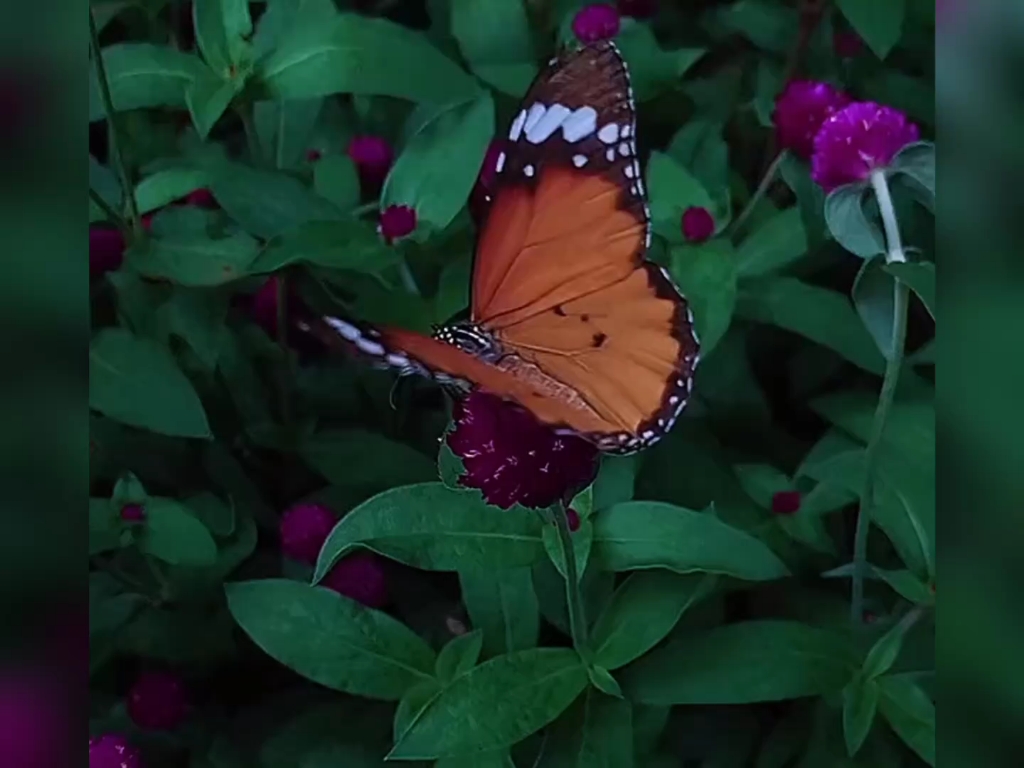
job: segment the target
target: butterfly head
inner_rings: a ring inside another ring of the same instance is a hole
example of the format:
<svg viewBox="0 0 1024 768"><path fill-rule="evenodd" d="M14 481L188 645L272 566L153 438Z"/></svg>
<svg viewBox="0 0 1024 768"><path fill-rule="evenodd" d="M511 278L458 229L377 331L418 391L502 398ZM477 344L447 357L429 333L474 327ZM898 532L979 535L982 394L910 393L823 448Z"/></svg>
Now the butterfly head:
<svg viewBox="0 0 1024 768"><path fill-rule="evenodd" d="M456 347L462 351L488 362L493 362L502 356L502 350L493 335L479 326L472 323L456 323L451 325L435 327L433 337L438 340Z"/></svg>

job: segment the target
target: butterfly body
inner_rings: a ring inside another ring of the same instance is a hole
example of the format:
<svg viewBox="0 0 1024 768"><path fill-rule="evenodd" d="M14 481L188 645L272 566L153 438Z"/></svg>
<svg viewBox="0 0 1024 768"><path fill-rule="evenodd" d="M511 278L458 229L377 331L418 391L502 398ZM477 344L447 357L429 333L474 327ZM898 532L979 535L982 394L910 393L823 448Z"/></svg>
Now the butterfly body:
<svg viewBox="0 0 1024 768"><path fill-rule="evenodd" d="M539 75L510 126L504 150L497 156L497 184L478 240L471 285L470 320L437 329L432 338L397 328L366 328L339 318L324 318L332 333L371 358L404 374L416 373L461 390L480 388L530 411L535 418L560 432L582 436L607 452L630 453L653 444L670 429L689 398L699 350L691 312L666 272L644 258L651 242L650 220L637 150L635 105L624 62L612 43L606 41L560 55Z"/></svg>

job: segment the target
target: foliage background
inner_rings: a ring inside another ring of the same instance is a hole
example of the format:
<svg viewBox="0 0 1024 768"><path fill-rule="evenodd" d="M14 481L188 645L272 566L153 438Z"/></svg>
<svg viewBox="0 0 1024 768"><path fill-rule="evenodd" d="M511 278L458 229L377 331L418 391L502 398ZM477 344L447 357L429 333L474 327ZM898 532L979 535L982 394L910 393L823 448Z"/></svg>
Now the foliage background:
<svg viewBox="0 0 1024 768"><path fill-rule="evenodd" d="M284 352L246 303L272 272L323 290L355 316L425 330L463 308L474 227L467 205L489 139L506 126L535 67L566 36L578 2L338 3L251 3L252 33L239 2L198 3L194 23L178 2L94 2L123 151L140 214L153 213L149 234L130 245L123 265L92 283L91 431L90 642L92 732L128 731L153 765L377 765L394 744L393 719L422 693L365 666L371 690L333 679L334 693L305 681L256 648L269 642L225 600L222 584L284 576L252 608L258 618L313 597L305 573L280 557L277 514L298 500L317 499L343 514L385 490L436 479L437 439L447 423L446 404L433 388L341 362ZM934 754L933 623L928 609L908 633L893 665L879 671L879 714L854 758L846 744L862 704L865 654L915 602L930 607L934 575L933 323L925 307L914 304L908 360L886 438L883 496L869 557L888 577L869 582L870 624L851 628L845 564L849 562L859 465L884 360L848 296L862 262L832 239L805 165L791 161L737 237L725 228L751 196L774 153L770 110L783 81L796 71L904 110L933 136L934 5L924 1L808 4L744 0L661 4L652 21L624 23L618 39L633 71L656 237L652 257L668 265L693 303L705 350L694 402L667 441L634 460L605 461L592 495L591 551L584 587L591 618L601 615L617 582L600 539L620 502L662 502L715 517L779 558L791 575L754 573L730 542L714 567L683 562L685 550L656 551L658 570L633 572L617 593L627 637L661 620L657 648L613 671L627 698L623 702L591 688L560 703L533 695L524 707L546 706L554 724L515 745L496 744L495 765L591 765L914 765ZM456 567L369 546L387 555L393 614L432 648L397 650L386 628L364 642L400 657L449 647L452 620L483 630L482 659L525 648L567 646L560 578L544 554L509 571L465 555ZM390 247L376 235L375 204L344 151L350 137L364 132L385 136L399 154L380 198L417 207L420 224L412 238ZM140 669L171 668L186 680L192 705L186 722L170 733L139 732L125 716L123 697ZM127 215L98 82L90 90L90 185L109 206ZM905 241L930 260L935 248L932 219L908 196L897 197ZM678 225L681 211L696 203L712 209L720 235L702 246L685 243ZM108 514L134 495L162 513L163 528L127 531ZM833 37L853 24L870 46L853 57L837 56ZM275 655L308 677L317 652L291 651L297 629ZM411 500L400 507L429 527L451 503ZM796 516L772 515L771 494L792 488L805 496ZM705 583L693 570L727 573L702 600L679 600ZM215 208L172 204L201 186L213 191ZM633 532L649 507L618 507ZM519 638L493 633L503 622L532 629ZM322 627L325 639L343 634L347 618ZM494 706L506 688L497 685L478 705ZM466 519L502 514L479 506ZM530 680L533 662L511 676Z"/></svg>

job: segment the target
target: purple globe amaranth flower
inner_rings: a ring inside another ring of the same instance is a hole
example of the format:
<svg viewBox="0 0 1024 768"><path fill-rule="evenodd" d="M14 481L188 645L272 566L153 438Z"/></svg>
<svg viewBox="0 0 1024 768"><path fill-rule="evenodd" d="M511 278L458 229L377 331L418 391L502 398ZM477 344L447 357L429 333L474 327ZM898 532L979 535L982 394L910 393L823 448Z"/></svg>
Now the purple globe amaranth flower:
<svg viewBox="0 0 1024 768"><path fill-rule="evenodd" d="M588 43L614 38L618 34L620 27L620 18L619 11L613 6L599 3L586 6L578 11L572 22L572 29L579 42Z"/></svg>
<svg viewBox="0 0 1024 768"><path fill-rule="evenodd" d="M126 245L124 238L119 230L106 227L94 226L89 228L89 253L90 277L98 277L110 271L117 270L122 264Z"/></svg>
<svg viewBox="0 0 1024 768"><path fill-rule="evenodd" d="M789 82L776 99L772 120L775 125L779 149L788 149L803 159L809 159L812 155L815 137L820 127L827 118L850 103L848 96L827 83L807 80L795 80Z"/></svg>
<svg viewBox="0 0 1024 768"><path fill-rule="evenodd" d="M361 551L349 554L332 567L320 583L323 586L371 608L382 608L390 601L386 575L383 565L377 556L369 552Z"/></svg>
<svg viewBox="0 0 1024 768"><path fill-rule="evenodd" d="M347 149L347 153L355 165L364 191L375 192L380 189L390 169L394 159L393 151L389 143L381 137L370 135L363 135L352 138Z"/></svg>
<svg viewBox="0 0 1024 768"><path fill-rule="evenodd" d="M454 427L447 435L447 445L463 462L465 473L458 479L461 486L479 489L490 504L506 509L516 504L532 507L546 507L560 500L569 498L591 480L596 470L597 449L582 438L557 434L520 407L483 392L473 392L455 404L453 415Z"/></svg>
<svg viewBox="0 0 1024 768"><path fill-rule="evenodd" d="M123 522L143 522L146 518L145 509L143 505L138 503L130 503L123 506L120 511L120 517Z"/></svg>
<svg viewBox="0 0 1024 768"><path fill-rule="evenodd" d="M644 19L652 17L656 14L658 4L657 0L617 0L617 6L618 10L621 15L639 19Z"/></svg>
<svg viewBox="0 0 1024 768"><path fill-rule="evenodd" d="M190 205L206 209L215 209L219 207L216 199L210 189L206 188L199 188L189 193L185 198L185 202Z"/></svg>
<svg viewBox="0 0 1024 768"><path fill-rule="evenodd" d="M567 524L570 531L574 532L578 530L581 524L581 520L577 511L571 507L566 509Z"/></svg>
<svg viewBox="0 0 1024 768"><path fill-rule="evenodd" d="M801 496L799 492L795 491L781 491L773 494L771 502L771 511L776 514L786 515L795 513L799 510L801 502Z"/></svg>
<svg viewBox="0 0 1024 768"><path fill-rule="evenodd" d="M89 739L89 768L142 768L140 751L129 742L123 735L111 733Z"/></svg>
<svg viewBox="0 0 1024 768"><path fill-rule="evenodd" d="M843 185L867 179L873 170L887 166L903 147L919 140L920 134L917 126L908 120L905 114L899 110L872 102L856 102L835 113L825 120L815 138L812 160L812 178L827 192Z"/></svg>
<svg viewBox="0 0 1024 768"><path fill-rule="evenodd" d="M379 230L386 242L390 244L397 240L410 234L415 230L417 223L417 217L414 209L405 205L391 205L381 213L380 218Z"/></svg>
<svg viewBox="0 0 1024 768"><path fill-rule="evenodd" d="M697 243L706 241L714 234L715 224L712 215L706 208L691 206L684 211L681 220L681 230L686 240Z"/></svg>
<svg viewBox="0 0 1024 768"><path fill-rule="evenodd" d="M332 511L323 505L307 503L302 503L291 507L282 514L279 525L282 549L285 555L292 559L310 564L315 564L322 546L337 521Z"/></svg>
<svg viewBox="0 0 1024 768"><path fill-rule="evenodd" d="M187 700L184 684L178 676L164 671L147 671L140 675L129 691L126 702L127 711L132 721L141 728L152 730L173 730L184 720L187 709Z"/></svg>

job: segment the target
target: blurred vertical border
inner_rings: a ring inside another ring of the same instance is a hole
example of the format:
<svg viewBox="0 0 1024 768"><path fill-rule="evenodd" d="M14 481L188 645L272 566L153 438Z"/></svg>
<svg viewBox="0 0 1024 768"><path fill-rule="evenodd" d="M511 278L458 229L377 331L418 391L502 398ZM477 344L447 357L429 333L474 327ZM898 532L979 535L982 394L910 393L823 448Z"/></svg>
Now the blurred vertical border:
<svg viewBox="0 0 1024 768"><path fill-rule="evenodd" d="M86 742L84 723L80 734L70 734L70 706L85 693L87 674L86 534L88 451L87 391L88 383L87 159L85 151L87 123L88 28L85 2L5 4L0 32L0 258L4 267L0 281L0 464L2 531L0 535L0 587L3 591L0 670L0 749L3 765L71 765L67 745Z"/></svg>
<svg viewBox="0 0 1024 768"><path fill-rule="evenodd" d="M942 693L940 753L944 765L1019 765L1020 723L1024 721L1024 668L1018 655L1024 644L1024 614L1020 592L1024 568L1024 357L1024 194L1024 5L1010 0L939 1L937 9L937 94L940 182L938 226L942 229L941 310L944 315L939 393L941 433L940 462L941 567L936 589L943 591L939 638Z"/></svg>

